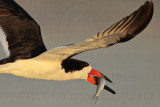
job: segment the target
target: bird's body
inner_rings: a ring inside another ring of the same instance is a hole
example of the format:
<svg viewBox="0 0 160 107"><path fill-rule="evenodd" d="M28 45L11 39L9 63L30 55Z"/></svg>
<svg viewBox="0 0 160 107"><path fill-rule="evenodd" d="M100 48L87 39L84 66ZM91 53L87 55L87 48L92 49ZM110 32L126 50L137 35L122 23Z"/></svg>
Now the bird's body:
<svg viewBox="0 0 160 107"><path fill-rule="evenodd" d="M97 85L95 77L102 78L110 82L113 82L104 75L91 67L88 63L80 60L74 59L72 57L83 52L100 48L106 48L115 44L124 42L128 41L133 38L139 33L146 28L150 21L152 17L153 13L153 3L148 1L143 5L136 11L114 24L106 30L98 33L94 36L80 43L74 44L69 46L65 46L60 48L55 48L47 51L42 39L40 28L36 21L21 7L13 0L0 0L0 25L1 31L0 36L1 42L6 53L8 57L4 58L5 59L0 60L0 73L9 73L14 75L23 77L28 78L40 79L51 80L57 80L64 81L62 80L80 79L84 79L89 82ZM104 88L114 94L116 93L108 87L104 85Z"/></svg>
<svg viewBox="0 0 160 107"><path fill-rule="evenodd" d="M63 69L61 63L63 62L59 59L55 57L50 56L49 58L44 57L44 60L40 55L40 60L39 57L34 58L30 59L22 60L18 60L13 63L9 63L2 65L0 65L0 73L9 73L14 75L23 77L28 78L38 79L53 80L57 80L61 81L75 79L86 79L88 75L92 68L89 66L83 68L77 72L74 72L76 71L66 73L64 67Z"/></svg>

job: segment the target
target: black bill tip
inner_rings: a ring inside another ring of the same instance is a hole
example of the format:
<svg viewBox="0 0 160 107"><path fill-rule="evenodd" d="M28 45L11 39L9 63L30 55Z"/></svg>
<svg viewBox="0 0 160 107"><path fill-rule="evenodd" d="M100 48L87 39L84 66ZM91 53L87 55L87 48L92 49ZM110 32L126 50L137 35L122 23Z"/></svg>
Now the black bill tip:
<svg viewBox="0 0 160 107"><path fill-rule="evenodd" d="M104 78L105 80L111 83L113 83L110 79L103 74L101 72L101 74Z"/></svg>
<svg viewBox="0 0 160 107"><path fill-rule="evenodd" d="M116 94L117 93L106 85L104 87L105 91L106 90L112 93L112 94Z"/></svg>

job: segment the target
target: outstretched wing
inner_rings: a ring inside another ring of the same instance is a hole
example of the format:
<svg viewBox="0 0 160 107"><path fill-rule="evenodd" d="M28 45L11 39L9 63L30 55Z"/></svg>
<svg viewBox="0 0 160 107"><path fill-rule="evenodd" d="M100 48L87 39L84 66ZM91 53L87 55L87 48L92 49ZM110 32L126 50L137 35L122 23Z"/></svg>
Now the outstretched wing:
<svg viewBox="0 0 160 107"><path fill-rule="evenodd" d="M114 24L109 28L103 32L101 32L89 39L81 43L67 47L58 49L55 49L45 52L44 55L47 54L57 55L57 57L59 57L63 59L66 59L71 57L77 54L87 51L99 48L105 48L120 42L125 42L131 39L137 35L139 33L147 26L151 19L153 14L153 3L148 1L136 11L134 12L130 15L124 18L120 21L119 22Z"/></svg>
<svg viewBox="0 0 160 107"><path fill-rule="evenodd" d="M13 0L0 0L0 31L2 31L0 34L1 42L7 53L9 57L3 60L1 60L1 63L7 59L11 61L11 62L16 60L18 59L31 58L36 56L40 54L45 51L46 51L46 47L44 45L41 35L40 28L39 26L31 16L23 9Z"/></svg>

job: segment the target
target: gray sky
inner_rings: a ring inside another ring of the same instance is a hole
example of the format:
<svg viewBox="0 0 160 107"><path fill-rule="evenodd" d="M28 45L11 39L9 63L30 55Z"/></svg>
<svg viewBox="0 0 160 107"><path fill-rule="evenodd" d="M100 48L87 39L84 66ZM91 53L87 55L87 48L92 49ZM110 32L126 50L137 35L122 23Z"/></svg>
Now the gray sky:
<svg viewBox="0 0 160 107"><path fill-rule="evenodd" d="M0 106L5 107L70 107L74 106L79 107L85 106L90 107L106 106L111 107L159 107L160 101L160 64L160 34L159 26L160 28L160 0L152 0L154 4L154 14L151 22L146 29L131 41L121 44L115 45L106 49L101 49L95 50L81 54L75 57L76 58L89 62L91 66L108 76L114 83L112 84L105 82L117 92L117 94L113 95L104 90L101 94L96 105L91 101L91 97L95 94L96 88L95 86L82 80L74 80L61 82L57 81L36 80L32 79L27 79L6 74L0 74ZM140 5L144 4L145 0L71 0L16 0L40 25L44 42L48 49L59 46L69 44L80 42L92 36L98 32L107 29L111 25L139 8ZM0 45L0 60L6 56L5 55Z"/></svg>

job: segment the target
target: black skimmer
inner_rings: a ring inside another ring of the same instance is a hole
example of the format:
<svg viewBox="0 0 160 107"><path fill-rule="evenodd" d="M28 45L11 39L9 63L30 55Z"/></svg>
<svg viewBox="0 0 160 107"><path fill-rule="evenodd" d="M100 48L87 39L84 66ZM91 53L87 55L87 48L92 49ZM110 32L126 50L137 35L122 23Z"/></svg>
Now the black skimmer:
<svg viewBox="0 0 160 107"><path fill-rule="evenodd" d="M91 50L101 48L105 48L113 45L119 43L126 42L134 37L144 29L149 23L152 17L153 13L153 3L149 0L136 11L114 24L106 30L98 33L94 36L92 38L88 39L83 42L73 45L63 47L59 48L55 48L47 51L42 39L39 25L36 22L32 17L13 0L0 0L0 30L2 31L0 36L1 38L1 42L8 56L7 58L0 60L0 73L9 73L14 75L23 77L28 78L40 79L51 80L57 80L61 81L75 79L84 79L89 82L97 85L95 77L102 78L110 82L113 82L101 73L99 71L95 70L86 62L71 58L80 53ZM106 85L104 88L114 94L115 92L108 87Z"/></svg>

